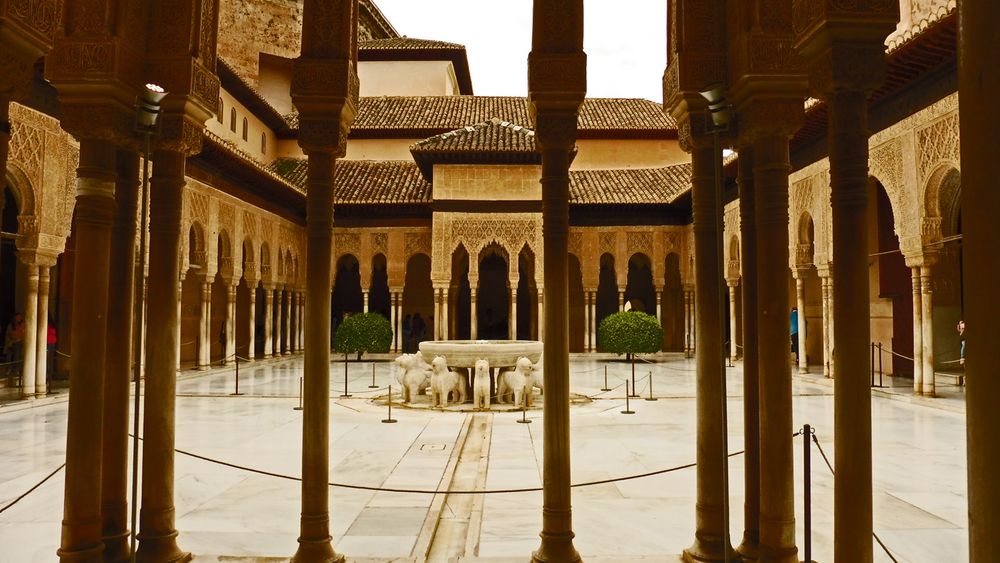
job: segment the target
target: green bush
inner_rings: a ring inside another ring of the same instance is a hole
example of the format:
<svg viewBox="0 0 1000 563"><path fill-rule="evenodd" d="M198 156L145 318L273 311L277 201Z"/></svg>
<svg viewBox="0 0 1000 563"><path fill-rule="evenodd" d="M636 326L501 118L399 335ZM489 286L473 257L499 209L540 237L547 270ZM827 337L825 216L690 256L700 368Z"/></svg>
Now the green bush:
<svg viewBox="0 0 1000 563"><path fill-rule="evenodd" d="M602 320L598 328L598 344L603 351L619 354L654 353L661 349L663 341L663 330L659 322L655 317L639 311L622 311L610 315Z"/></svg>
<svg viewBox="0 0 1000 563"><path fill-rule="evenodd" d="M358 353L360 358L361 353L384 353L389 352L393 337L393 333L389 320L377 313L352 314L342 322L335 333L333 344L334 351L344 354Z"/></svg>

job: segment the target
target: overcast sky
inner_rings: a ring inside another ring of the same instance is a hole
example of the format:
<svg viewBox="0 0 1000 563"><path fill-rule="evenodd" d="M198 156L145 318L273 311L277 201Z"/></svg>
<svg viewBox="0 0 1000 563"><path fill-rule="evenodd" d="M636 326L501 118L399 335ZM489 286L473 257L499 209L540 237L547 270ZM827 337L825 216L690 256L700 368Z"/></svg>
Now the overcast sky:
<svg viewBox="0 0 1000 563"><path fill-rule="evenodd" d="M436 39L466 45L474 91L478 95L527 95L527 55L530 49L532 0L374 0L401 35L424 39ZM663 0L585 0L585 50L588 56L588 97L636 97L662 102L661 78L665 66L666 4Z"/></svg>

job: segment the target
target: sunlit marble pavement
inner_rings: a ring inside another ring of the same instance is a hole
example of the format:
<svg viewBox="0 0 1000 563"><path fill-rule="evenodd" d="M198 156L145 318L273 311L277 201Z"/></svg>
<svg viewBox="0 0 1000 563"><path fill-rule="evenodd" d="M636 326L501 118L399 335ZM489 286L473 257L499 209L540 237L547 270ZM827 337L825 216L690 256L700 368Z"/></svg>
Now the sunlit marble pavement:
<svg viewBox="0 0 1000 563"><path fill-rule="evenodd" d="M873 418L876 532L899 561L967 561L965 422L963 415L875 396ZM596 398L571 409L573 479L575 483L625 476L691 463L695 455L694 363L677 356L663 356L654 364L637 365L639 394L648 397L647 374L652 371L656 402L632 400L633 415L623 415L623 380L631 371L627 363L580 358L572 360L572 392ZM186 376L177 385L177 448L200 455L295 477L300 471L301 411L294 410L302 371L301 357L240 367L240 396L233 396L233 370ZM422 490L448 486L449 466L469 413L395 408L396 424L381 424L386 408L368 397L386 394L382 388L370 392L372 363L350 363L347 383L353 398L342 399L343 363L331 364L331 479L337 483ZM177 455L176 462L177 525L182 547L209 561L218 556L287 557L296 550L300 484ZM693 540L696 470L686 469L658 476L580 488L573 491L575 545L587 560L618 561L634 560L671 561ZM433 494L361 491L336 487L331 489L332 532L337 550L358 561L419 560L420 537L437 518ZM63 400L29 408L0 410L0 508L59 466L64 456L67 406ZM59 540L63 476L62 471L0 517L0 562L54 561ZM483 561L524 560L537 545L541 521L541 492L484 495L482 521L471 543ZM528 411L532 424L517 424L518 413L493 414L485 489L540 487L543 411ZM831 387L797 379L794 384L795 428L810 422L833 462L833 400ZM832 561L832 477L813 448L813 560ZM742 450L742 376L738 367L729 369L730 450ZM735 544L742 537L742 456L731 459L731 528ZM801 439L796 439L796 504L800 554L803 544ZM390 363L376 363L376 385L391 383ZM601 394L606 366L613 391ZM875 561L890 561L875 544Z"/></svg>

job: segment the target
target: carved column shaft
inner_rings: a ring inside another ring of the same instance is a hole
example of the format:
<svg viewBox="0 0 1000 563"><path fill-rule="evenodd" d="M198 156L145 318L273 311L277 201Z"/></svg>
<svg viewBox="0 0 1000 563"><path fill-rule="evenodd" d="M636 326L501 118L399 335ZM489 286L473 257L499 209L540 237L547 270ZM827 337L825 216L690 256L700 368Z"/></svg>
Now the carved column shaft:
<svg viewBox="0 0 1000 563"><path fill-rule="evenodd" d="M738 356L738 351L736 337L738 324L737 305L737 292L738 282L734 281L728 284L730 323L729 353L731 362L735 362Z"/></svg>
<svg viewBox="0 0 1000 563"><path fill-rule="evenodd" d="M835 498L835 560L863 562L872 560L871 394L868 375L870 332L869 309L869 280L867 247L868 151L867 106L864 93L859 91L841 91L828 99L829 122L828 137L831 183L833 262L834 371L837 377L835 388L835 447L836 455Z"/></svg>
<svg viewBox="0 0 1000 563"><path fill-rule="evenodd" d="M962 194L964 312L966 325L967 422L969 541L970 563L985 563L997 558L996 538L1000 525L1000 482L995 475L1000 462L1000 449L995 446L1000 430L1000 412L996 402L1000 392L1000 378L996 377L996 366L1000 365L1000 353L995 330L997 312L1000 308L1000 294L995 286L1000 273L995 250L1000 247L1000 231L996 223L1000 210L1000 191L994 189L996 173L996 156L1000 150L1000 140L995 131L1000 115L996 100L1000 92L1000 43L996 39L996 23L1000 18L1000 3L988 0L963 0L959 4L959 76L962 182L964 188Z"/></svg>
<svg viewBox="0 0 1000 563"><path fill-rule="evenodd" d="M226 314L225 325L225 348L223 352L224 362L227 365L234 363L236 350L236 332L235 328L236 314L236 306L237 286L230 283L226 288L227 292Z"/></svg>
<svg viewBox="0 0 1000 563"><path fill-rule="evenodd" d="M263 288L265 305L264 316L264 358L272 357L274 348L273 343L273 329L274 321L273 298L273 288L265 284Z"/></svg>
<svg viewBox="0 0 1000 563"><path fill-rule="evenodd" d="M744 406L743 410L744 434L744 530L742 542L736 551L750 559L757 559L760 537L759 525L760 513L760 433L758 351L758 252L756 222L755 189L753 173L754 157L753 148L746 146L739 149L738 171L741 241L743 308L743 350Z"/></svg>
<svg viewBox="0 0 1000 563"><path fill-rule="evenodd" d="M696 351L696 404L697 414L696 437L697 483L695 515L695 542L684 551L687 561L722 561L730 548L723 524L723 508L726 502L724 465L727 461L723 438L724 426L723 397L725 390L722 380L723 374L722 277L718 253L721 234L717 229L717 222L722 210L715 189L716 159L722 157L710 146L696 146L691 149L692 163L692 200L695 253L699 258L695 265L695 283L699 290L695 296L697 320L695 330L700 344Z"/></svg>
<svg viewBox="0 0 1000 563"><path fill-rule="evenodd" d="M441 325L441 338L446 340L450 338L449 329L449 318L450 314L449 309L449 287L442 288L442 310L440 323Z"/></svg>
<svg viewBox="0 0 1000 563"><path fill-rule="evenodd" d="M103 411L110 245L113 214L116 171L114 146L107 142L85 139L81 141L75 214L76 264L87 265L76 269L73 284L73 298L74 308L71 326L71 349L72 365L67 432L65 495L61 545L58 553L61 561L89 561L98 559L103 548L101 540L101 504Z"/></svg>
<svg viewBox="0 0 1000 563"><path fill-rule="evenodd" d="M37 326L36 337L36 375L35 379L36 389L36 395L43 396L48 392L47 362L48 311L50 283L50 265L39 265Z"/></svg>
<svg viewBox="0 0 1000 563"><path fill-rule="evenodd" d="M25 265L26 281L23 324L24 322L23 337L21 345L22 362L21 366L22 380L22 396L26 398L34 397L36 393L36 364L37 342L38 312L38 289L39 281L37 264L34 262L35 258L31 257L30 262Z"/></svg>
<svg viewBox="0 0 1000 563"><path fill-rule="evenodd" d="M921 280L921 306L922 310L921 319L922 325L921 352L923 377L921 393L926 396L935 397L934 342L933 301L933 280L931 274L931 266L924 264L921 268L920 276Z"/></svg>
<svg viewBox="0 0 1000 563"><path fill-rule="evenodd" d="M795 276L796 294L797 318L797 328L798 368L800 373L808 373L808 360L806 352L806 342L807 338L806 331L805 302L805 281L803 278L806 272L800 272Z"/></svg>
<svg viewBox="0 0 1000 563"><path fill-rule="evenodd" d="M923 380L924 376L923 363L923 342L922 340L923 332L921 288L920 267L916 266L911 268L913 315L913 390L915 395L921 394L923 390Z"/></svg>
<svg viewBox="0 0 1000 563"><path fill-rule="evenodd" d="M832 356L831 351L831 338L830 321L832 317L832 311L830 305L830 300L831 282L829 276L821 276L822 304L823 340L823 372L825 378L830 378L832 374L831 369Z"/></svg>
<svg viewBox="0 0 1000 563"><path fill-rule="evenodd" d="M478 338L478 323L477 304L476 300L477 294L477 289L473 284L473 280L470 275L470 337L474 340Z"/></svg>
<svg viewBox="0 0 1000 563"><path fill-rule="evenodd" d="M778 562L798 561L795 542L791 375L789 353L788 224L788 176L790 171L788 138L778 133L754 139L754 181L757 240L758 303L759 405L761 485L760 510L760 555L762 560Z"/></svg>
<svg viewBox="0 0 1000 563"><path fill-rule="evenodd" d="M145 406L143 414L144 434L142 461L142 482L139 542L137 561L154 563L183 560L187 555L178 548L176 538L174 500L174 465L176 393L176 306L180 297L178 283L180 267L178 257L181 238L183 191L185 184L185 154L169 150L156 150L153 156L153 172L150 191L148 293L157 297L147 302Z"/></svg>
<svg viewBox="0 0 1000 563"><path fill-rule="evenodd" d="M256 317L256 302L257 283L248 281L249 293L249 304L247 314L248 338L247 358L250 360L255 360L255 349L256 343L255 339Z"/></svg>
<svg viewBox="0 0 1000 563"><path fill-rule="evenodd" d="M199 369L207 369L211 362L211 304L212 282L206 281L201 284L200 301L200 306L201 313L199 326L198 365Z"/></svg>
<svg viewBox="0 0 1000 563"><path fill-rule="evenodd" d="M116 207L110 249L110 271L115 274L109 277L106 357L103 443L102 502L102 537L105 547L105 561L124 561L130 557L129 535L128 488L129 411L130 381L132 377L134 300L136 268L136 246L139 160L137 154L129 151L117 151L117 180L115 192Z"/></svg>

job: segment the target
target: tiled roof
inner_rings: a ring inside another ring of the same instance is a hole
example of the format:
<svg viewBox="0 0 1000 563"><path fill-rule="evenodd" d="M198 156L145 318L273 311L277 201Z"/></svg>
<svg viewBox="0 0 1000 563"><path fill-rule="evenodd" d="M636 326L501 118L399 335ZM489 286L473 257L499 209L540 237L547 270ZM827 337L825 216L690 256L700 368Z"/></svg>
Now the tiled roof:
<svg viewBox="0 0 1000 563"><path fill-rule="evenodd" d="M580 170L570 171L570 201L575 204L591 205L600 204L667 204L673 202L690 189L691 167L689 162L660 168L642 169L614 169Z"/></svg>
<svg viewBox="0 0 1000 563"><path fill-rule="evenodd" d="M684 163L667 167L650 169L580 170L570 172L570 202L575 205L659 205L670 204L690 189L691 164ZM337 162L336 177L336 202L342 204L426 204L432 202L432 185L421 176L416 164L406 161L362 161L342 160ZM300 188L304 188L307 164L305 159L281 158L271 164L270 169Z"/></svg>
<svg viewBox="0 0 1000 563"><path fill-rule="evenodd" d="M418 142L410 147L411 152L493 152L497 151L510 152L536 152L536 148L533 131L523 126L493 117L488 121L468 126L434 136Z"/></svg>
<svg viewBox="0 0 1000 563"><path fill-rule="evenodd" d="M342 204L422 204L431 202L431 184L425 181L416 165L409 161L382 161L338 160L335 173L335 203ZM270 165L270 169L293 184L304 189L306 179L307 159L279 158Z"/></svg>
<svg viewBox="0 0 1000 563"><path fill-rule="evenodd" d="M360 52L366 51L383 50L416 50L439 49L448 49L465 50L465 46L460 44L442 41L413 38L403 36L394 38L360 41L358 45Z"/></svg>
<svg viewBox="0 0 1000 563"><path fill-rule="evenodd" d="M352 127L352 133L371 133L407 130L431 133L449 131L486 121L494 117L514 123L530 124L527 99L523 97L493 96L383 96L360 98L357 117ZM581 107L578 124L581 133L605 131L633 131L660 133L677 130L673 119L663 113L661 105L650 100L618 98L586 98ZM286 116L293 128L297 128L297 114Z"/></svg>

